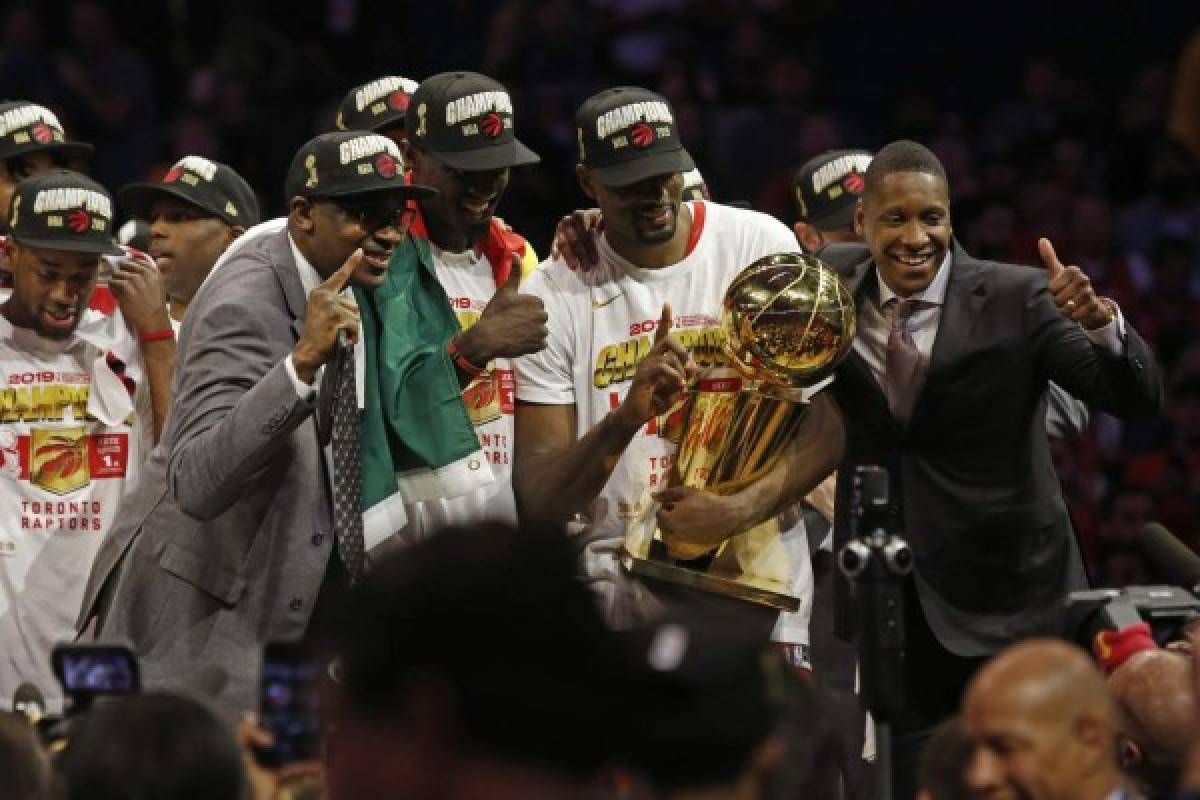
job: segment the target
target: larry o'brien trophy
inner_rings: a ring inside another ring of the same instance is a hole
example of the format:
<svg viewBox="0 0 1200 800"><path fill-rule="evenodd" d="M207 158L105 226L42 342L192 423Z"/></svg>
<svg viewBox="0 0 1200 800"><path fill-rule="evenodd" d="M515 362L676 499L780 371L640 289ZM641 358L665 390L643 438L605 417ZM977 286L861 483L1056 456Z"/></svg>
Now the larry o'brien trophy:
<svg viewBox="0 0 1200 800"><path fill-rule="evenodd" d="M720 494L734 494L767 473L794 437L808 407L809 390L826 380L849 351L855 334L856 316L852 298L834 272L813 255L784 253L761 258L737 274L724 296L722 312L723 355L734 369L716 368L704 371L677 406L660 420L659 433L679 445L667 479L670 486L685 485ZM726 540L699 558L680 560L670 558L659 529L650 537L628 536L622 560L627 571L789 611L797 610L800 602L788 585L796 550L783 541L780 519L772 519Z"/></svg>

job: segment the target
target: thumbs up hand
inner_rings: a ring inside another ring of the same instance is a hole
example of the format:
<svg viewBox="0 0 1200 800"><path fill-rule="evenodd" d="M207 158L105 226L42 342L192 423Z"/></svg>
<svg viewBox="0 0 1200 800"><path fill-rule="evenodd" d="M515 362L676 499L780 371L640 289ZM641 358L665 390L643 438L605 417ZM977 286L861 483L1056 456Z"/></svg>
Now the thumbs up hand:
<svg viewBox="0 0 1200 800"><path fill-rule="evenodd" d="M482 368L495 357L513 358L541 351L546 346L548 317L541 298L519 292L521 277L520 259L513 254L510 274L506 282L498 288L476 323L456 339L456 346L468 361Z"/></svg>
<svg viewBox="0 0 1200 800"><path fill-rule="evenodd" d="M1048 288L1061 315L1080 323L1088 330L1095 330L1111 323L1116 316L1111 301L1097 296L1087 275L1078 266L1064 266L1058 257L1050 240L1042 237L1038 242L1039 253L1048 271Z"/></svg>

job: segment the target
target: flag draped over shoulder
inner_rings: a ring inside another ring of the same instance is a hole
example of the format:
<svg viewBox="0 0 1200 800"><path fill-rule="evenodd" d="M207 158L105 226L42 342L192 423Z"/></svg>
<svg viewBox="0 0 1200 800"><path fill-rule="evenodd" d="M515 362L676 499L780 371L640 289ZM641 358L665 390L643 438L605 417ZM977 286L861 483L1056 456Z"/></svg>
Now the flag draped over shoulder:
<svg viewBox="0 0 1200 800"><path fill-rule="evenodd" d="M354 287L361 317L361 333L365 346L365 406L362 417L362 493L366 547L370 548L405 525L404 505L418 501L460 496L495 480L465 408L455 368L446 348L449 340L459 332L459 325L435 272L428 240L410 236L396 246L384 284L370 292Z"/></svg>

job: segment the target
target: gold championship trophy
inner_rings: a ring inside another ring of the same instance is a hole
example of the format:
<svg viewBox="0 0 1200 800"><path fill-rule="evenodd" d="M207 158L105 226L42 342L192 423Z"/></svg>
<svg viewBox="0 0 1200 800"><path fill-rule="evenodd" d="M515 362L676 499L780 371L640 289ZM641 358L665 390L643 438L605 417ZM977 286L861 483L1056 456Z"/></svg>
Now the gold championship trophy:
<svg viewBox="0 0 1200 800"><path fill-rule="evenodd" d="M661 435L679 444L667 485L685 485L721 494L734 494L767 474L794 437L808 408L806 391L829 377L849 350L855 334L856 318L853 300L834 272L813 255L786 253L764 257L742 270L733 280L722 302L723 353L734 369L708 369L660 425ZM783 540L784 529L777 517L727 539L698 559L672 560L657 528L651 538L629 535L622 562L630 572L789 611L797 611L801 599L791 594L789 584L795 553Z"/></svg>

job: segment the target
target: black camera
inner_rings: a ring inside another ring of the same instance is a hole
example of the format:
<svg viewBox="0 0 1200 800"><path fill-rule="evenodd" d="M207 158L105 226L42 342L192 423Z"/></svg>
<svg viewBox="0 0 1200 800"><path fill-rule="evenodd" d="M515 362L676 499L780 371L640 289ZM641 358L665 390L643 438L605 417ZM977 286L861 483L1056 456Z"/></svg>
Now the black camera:
<svg viewBox="0 0 1200 800"><path fill-rule="evenodd" d="M1090 650L1096 635L1102 631L1117 631L1142 622L1149 624L1154 639L1161 646L1184 637L1184 629L1189 623L1200 618L1200 599L1186 589L1170 586L1134 586L1121 589L1105 589L1078 591L1069 594L1066 601L1065 637Z"/></svg>

